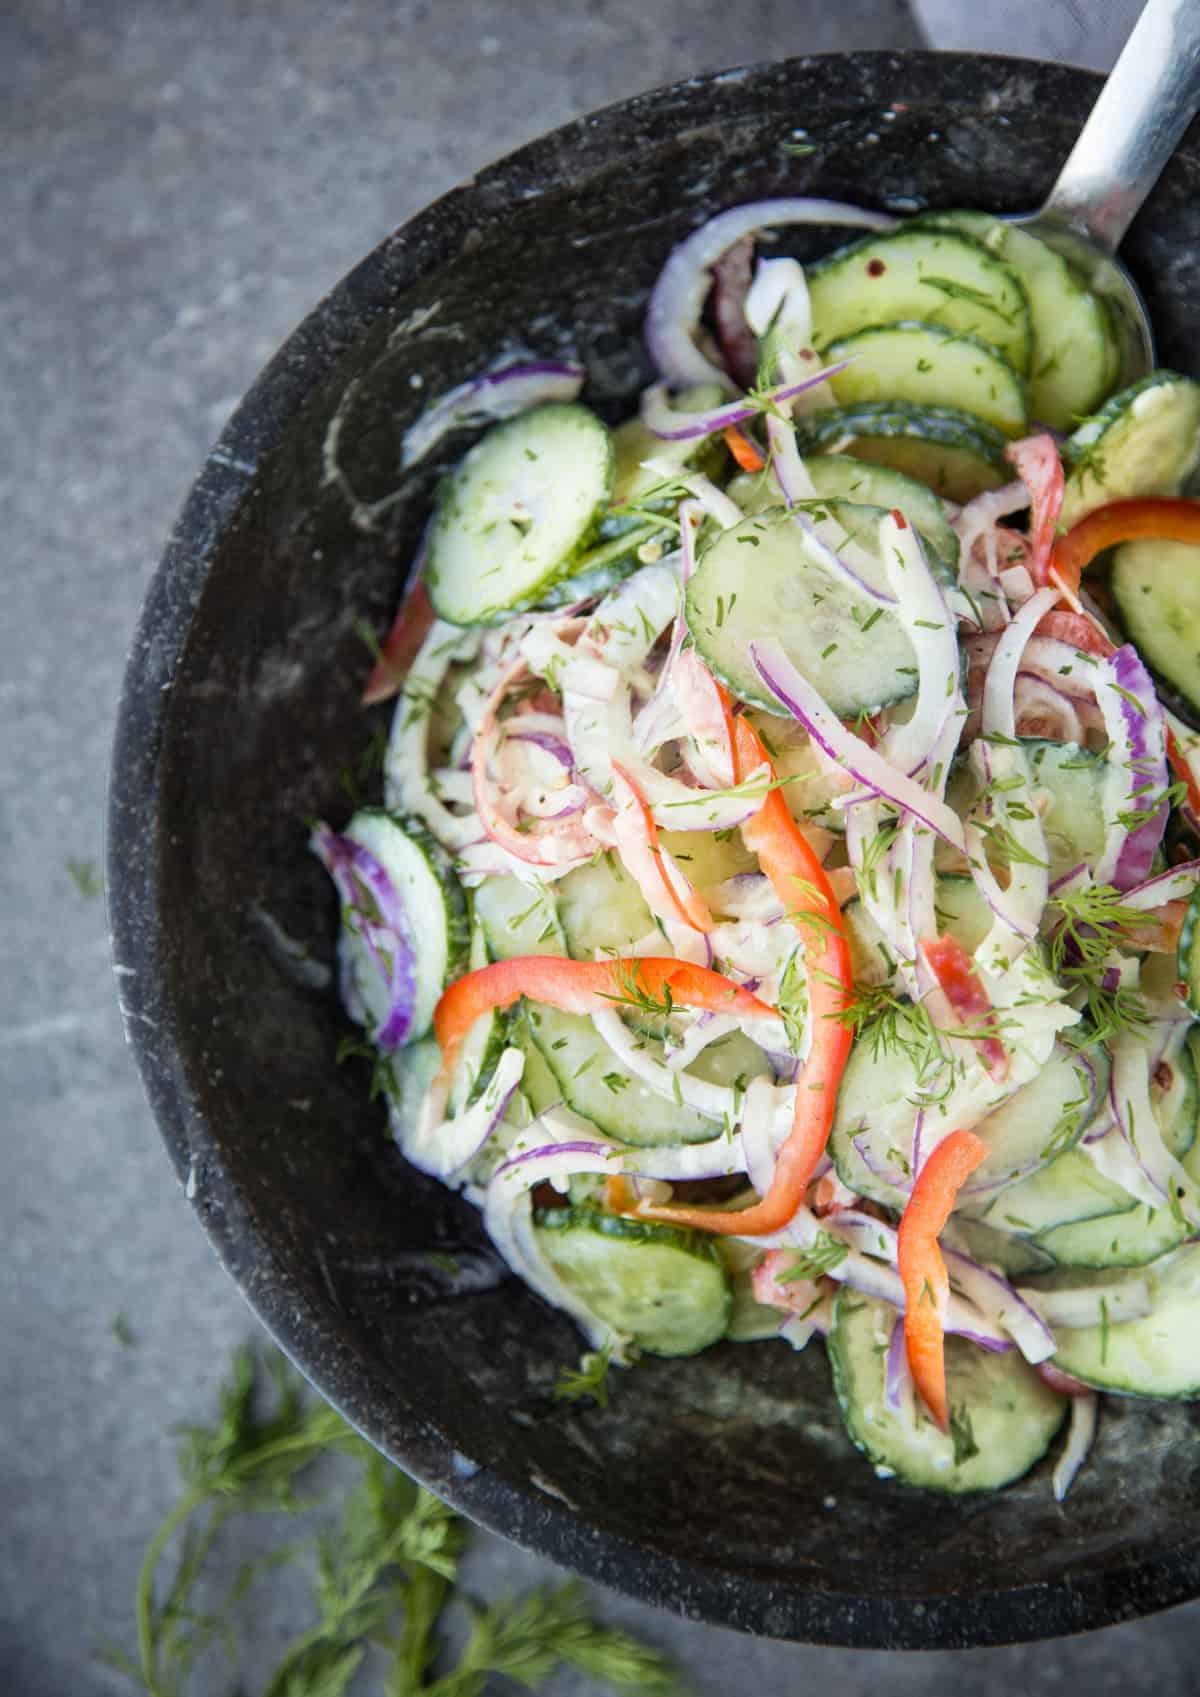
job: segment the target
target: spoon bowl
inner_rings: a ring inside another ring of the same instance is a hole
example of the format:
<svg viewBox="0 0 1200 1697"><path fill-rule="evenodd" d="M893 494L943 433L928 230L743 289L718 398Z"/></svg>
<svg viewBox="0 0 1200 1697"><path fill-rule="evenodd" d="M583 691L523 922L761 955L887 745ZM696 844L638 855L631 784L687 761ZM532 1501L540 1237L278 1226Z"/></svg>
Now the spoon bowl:
<svg viewBox="0 0 1200 1697"><path fill-rule="evenodd" d="M1120 387L1126 387L1147 374L1156 364L1154 335L1141 292L1115 254L1125 234L1200 105L1200 9L1193 0L1149 0L1144 9L1042 208L1036 213L1010 219L1059 253L1107 303L1121 346Z"/></svg>

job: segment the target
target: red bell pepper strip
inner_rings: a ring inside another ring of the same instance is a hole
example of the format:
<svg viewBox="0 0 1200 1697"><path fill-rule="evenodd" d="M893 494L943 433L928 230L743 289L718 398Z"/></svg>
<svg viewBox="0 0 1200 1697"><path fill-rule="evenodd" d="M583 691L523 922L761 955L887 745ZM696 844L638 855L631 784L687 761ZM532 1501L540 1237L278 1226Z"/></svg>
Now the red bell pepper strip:
<svg viewBox="0 0 1200 1697"><path fill-rule="evenodd" d="M435 1009L433 1027L442 1052L442 1075L449 1075L464 1037L478 1018L493 1009L510 1006L523 996L569 1013L588 1014L624 1003L651 999L660 1004L714 1012L744 1019L776 1017L776 1010L722 974L672 957L635 957L585 963L558 956L521 956L493 963L466 975L444 991Z"/></svg>
<svg viewBox="0 0 1200 1697"><path fill-rule="evenodd" d="M1168 726L1166 744L1166 752L1169 763L1176 778L1186 786L1188 806L1200 817L1200 789L1179 743L1172 730Z"/></svg>
<svg viewBox="0 0 1200 1697"><path fill-rule="evenodd" d="M660 918L688 926L703 934L713 930L712 916L705 902L686 877L667 861L659 839L659 831L651 809L638 785L622 765L614 759L611 763L614 776L612 796L615 808L613 827L622 861L637 883L652 912Z"/></svg>
<svg viewBox="0 0 1200 1697"><path fill-rule="evenodd" d="M771 1186L757 1204L736 1212L640 1205L637 1214L720 1234L763 1235L783 1228L797 1212L826 1144L836 1104L838 1088L852 1042L851 1029L842 1017L851 1000L853 977L843 918L821 863L791 817L778 788L770 788L760 810L740 828L746 845L755 855L804 941L812 1026L810 1052L797 1081L793 1126L778 1156ZM744 716L735 719L735 771L738 779L764 762L774 774L762 742Z"/></svg>
<svg viewBox="0 0 1200 1697"><path fill-rule="evenodd" d="M723 433L726 446L742 472L753 473L761 472L765 464L765 458L759 449L737 425L729 425Z"/></svg>
<svg viewBox="0 0 1200 1697"><path fill-rule="evenodd" d="M986 990L976 971L973 959L955 937L948 935L922 940L920 946L927 962L955 1015L964 1026L979 1028L994 1025L994 1011ZM980 1038L981 1053L994 1079L1004 1079L1008 1070L1008 1056L997 1035Z"/></svg>
<svg viewBox="0 0 1200 1697"><path fill-rule="evenodd" d="M1036 587L1043 587L1048 583L1054 541L1065 488L1065 478L1057 444L1047 431L1007 444L1004 455L1014 467L1027 489L1031 500L1029 569Z"/></svg>
<svg viewBox="0 0 1200 1697"><path fill-rule="evenodd" d="M944 1319L949 1296L949 1279L937 1238L947 1223L961 1185L988 1153L987 1145L970 1131L951 1132L933 1151L919 1172L898 1229L898 1267L905 1291L905 1344L914 1384L934 1420L944 1433L949 1428L944 1353Z"/></svg>
<svg viewBox="0 0 1200 1697"><path fill-rule="evenodd" d="M1200 545L1200 501L1181 498L1155 497L1112 502L1088 514L1054 545L1052 564L1061 582L1073 591L1078 589L1082 572L1098 554L1123 542L1145 539L1169 540Z"/></svg>
<svg viewBox="0 0 1200 1697"><path fill-rule="evenodd" d="M375 665L365 685L361 700L364 706L375 705L398 693L418 651L433 624L435 615L423 583L417 583L403 601L392 625L378 652Z"/></svg>

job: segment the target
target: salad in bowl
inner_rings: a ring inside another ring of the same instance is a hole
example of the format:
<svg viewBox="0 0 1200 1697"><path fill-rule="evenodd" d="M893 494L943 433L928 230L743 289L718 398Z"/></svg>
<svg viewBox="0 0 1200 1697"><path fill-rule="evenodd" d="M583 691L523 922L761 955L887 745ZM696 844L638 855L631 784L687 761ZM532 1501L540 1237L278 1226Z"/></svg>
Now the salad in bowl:
<svg viewBox="0 0 1200 1697"><path fill-rule="evenodd" d="M969 210L897 220L838 203L779 199L722 212L670 255L650 300L646 336L659 375L633 417L609 424L587 405L586 371L566 361L510 360L433 402L402 444L410 465L456 430L478 437L446 478L363 700L396 700L379 806L311 834L340 900L340 993L367 1034L394 1134L407 1161L467 1196L512 1272L579 1325L595 1382L604 1364L697 1353L724 1339L825 1349L848 1433L882 1477L949 1492L996 1489L1027 1472L1068 1427L1052 1475L1061 1498L1088 1453L1100 1394L1200 1398L1200 692L1200 506L1179 495L1200 456L1200 385L1164 369L1122 389L1120 351L1105 303L1036 236ZM796 223L851 227L850 243L807 268L778 252Z"/></svg>

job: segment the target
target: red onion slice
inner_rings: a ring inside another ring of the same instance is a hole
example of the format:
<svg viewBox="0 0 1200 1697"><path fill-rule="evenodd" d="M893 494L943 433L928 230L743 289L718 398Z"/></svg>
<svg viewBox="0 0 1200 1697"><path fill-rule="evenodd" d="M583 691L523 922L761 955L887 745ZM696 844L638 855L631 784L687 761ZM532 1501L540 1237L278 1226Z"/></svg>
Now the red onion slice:
<svg viewBox="0 0 1200 1697"><path fill-rule="evenodd" d="M1097 1426L1099 1399L1095 1392L1085 1387L1070 1393L1070 1420L1067 1442L1055 1466L1052 1477L1052 1488L1056 1501L1062 1503L1090 1452Z"/></svg>
<svg viewBox="0 0 1200 1697"><path fill-rule="evenodd" d="M383 866L362 844L349 837L336 834L324 823L316 824L308 845L334 881L343 909L343 929L358 937L377 973L386 1009L371 1035L377 1047L391 1053L410 1039L416 1006L416 979L411 927L400 898ZM360 987L348 984L343 974L343 1000L352 1016L369 1026L371 998L364 997Z"/></svg>
<svg viewBox="0 0 1200 1697"><path fill-rule="evenodd" d="M1105 812L1109 824L1104 847L1093 871L1095 881L1124 890L1147 880L1166 825L1168 808L1164 799L1170 780L1166 752L1164 715L1148 673L1132 645L1126 645L1098 662L1096 694L1111 744L1108 755L1110 782L1106 785ZM1130 827L1131 815L1141 821Z"/></svg>
<svg viewBox="0 0 1200 1697"><path fill-rule="evenodd" d="M751 659L759 677L776 698L808 732L814 743L832 760L844 766L857 781L904 810L961 852L966 851L961 821L944 801L928 792L844 727L812 686L802 676L775 639L767 638L749 643Z"/></svg>
<svg viewBox="0 0 1200 1697"><path fill-rule="evenodd" d="M677 387L713 381L729 386L729 378L701 353L693 340L709 288L711 268L735 243L764 229L793 225L850 226L878 230L892 228L895 219L838 202L805 198L781 198L738 205L704 223L672 251L653 289L647 309L646 338L652 359L667 381Z"/></svg>
<svg viewBox="0 0 1200 1697"><path fill-rule="evenodd" d="M1200 879L1200 859L1180 863L1170 870L1124 891L1122 895L1122 905L1141 910L1153 910L1171 901L1189 899Z"/></svg>
<svg viewBox="0 0 1200 1697"><path fill-rule="evenodd" d="M761 401L734 401L714 409L691 413L673 409L669 403L666 384L653 385L643 393L640 410L642 422L655 436L668 441L688 441L712 435L729 427L741 424L763 413L766 404L778 407L794 400L847 368L852 361L847 359L770 390ZM682 480L678 467L673 467L676 480Z"/></svg>
<svg viewBox="0 0 1200 1697"><path fill-rule="evenodd" d="M429 406L402 439L401 467L406 470L420 460L447 434L456 428L507 419L548 401L572 401L580 394L586 373L584 367L574 362L548 360L513 363L458 385Z"/></svg>

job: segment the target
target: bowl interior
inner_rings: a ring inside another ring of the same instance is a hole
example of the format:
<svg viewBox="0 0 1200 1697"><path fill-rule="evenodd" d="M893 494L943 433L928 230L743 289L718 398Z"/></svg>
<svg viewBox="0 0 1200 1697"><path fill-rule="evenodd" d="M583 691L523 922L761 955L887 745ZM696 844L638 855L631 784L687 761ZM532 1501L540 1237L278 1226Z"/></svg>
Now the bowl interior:
<svg viewBox="0 0 1200 1697"><path fill-rule="evenodd" d="M203 470L148 599L123 698L113 793L110 884L125 1014L164 1134L221 1257L297 1363L388 1453L478 1519L600 1579L689 1613L773 1635L856 1644L946 1645L1017 1640L1105 1622L1193 1594L1200 1571L1200 1463L1187 1406L1107 1404L1096 1454L1063 1508L1053 1503L1046 1466L999 1495L952 1501L878 1482L842 1432L822 1351L726 1345L683 1363L649 1360L621 1379L607 1412L554 1403L549 1388L582 1347L571 1325L504 1275L470 1208L396 1156L360 1064L334 1064L345 1023L328 983L336 910L324 873L304 849L308 818L345 819L356 787L377 794L378 777L355 768L388 714L365 715L356 701L371 660L356 627L386 623L440 473L464 448L462 436L401 477L398 441L426 401L508 351L576 355L588 365L588 401L619 418L649 375L640 335L647 292L671 245L707 215L740 201L783 192L820 194L903 211L926 205L1025 210L1040 202L1094 95L1098 80L1057 67L956 56L859 55L791 62L692 82L629 102L535 144L447 198L381 246L296 333L251 393ZM1165 175L1126 248L1159 332L1162 362L1195 369L1193 319L1200 237L1200 156L1193 133ZM799 234L780 247L807 258L833 241ZM786 145L800 127L815 150L798 158Z"/></svg>

